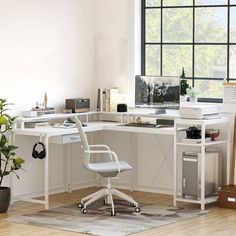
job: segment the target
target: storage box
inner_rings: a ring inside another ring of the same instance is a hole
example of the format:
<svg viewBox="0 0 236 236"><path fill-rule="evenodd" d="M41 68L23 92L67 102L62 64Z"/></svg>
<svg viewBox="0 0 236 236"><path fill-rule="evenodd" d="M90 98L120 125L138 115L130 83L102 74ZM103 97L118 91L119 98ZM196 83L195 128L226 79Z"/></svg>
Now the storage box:
<svg viewBox="0 0 236 236"><path fill-rule="evenodd" d="M186 106L182 106L179 111L180 115L181 118L194 119L210 119L210 117L216 118L220 118L221 116L219 107L210 105L196 105L190 106L192 105L188 105Z"/></svg>
<svg viewBox="0 0 236 236"><path fill-rule="evenodd" d="M219 187L218 191L219 193L219 198L218 202L219 206L225 208L229 208L236 209L236 185L229 185L225 186Z"/></svg>

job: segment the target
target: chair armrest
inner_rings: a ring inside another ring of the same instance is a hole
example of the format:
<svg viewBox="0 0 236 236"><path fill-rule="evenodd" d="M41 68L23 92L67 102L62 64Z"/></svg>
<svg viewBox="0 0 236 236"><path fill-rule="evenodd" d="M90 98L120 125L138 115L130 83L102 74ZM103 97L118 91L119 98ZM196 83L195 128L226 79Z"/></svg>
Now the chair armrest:
<svg viewBox="0 0 236 236"><path fill-rule="evenodd" d="M105 149L110 150L110 147L106 145L102 144L98 144L94 145L89 145L90 148L100 148L100 147Z"/></svg>
<svg viewBox="0 0 236 236"><path fill-rule="evenodd" d="M120 166L118 158L115 152L110 150L86 150L85 153L96 154L108 154L112 156L112 162L114 159L115 163L116 161L117 167L118 172L120 172Z"/></svg>
<svg viewBox="0 0 236 236"><path fill-rule="evenodd" d="M89 145L90 148L95 148L93 149L99 148L103 148L110 151L110 147L106 145L102 144L97 144L95 145ZM111 154L109 153L110 160L113 161L114 161L114 160Z"/></svg>

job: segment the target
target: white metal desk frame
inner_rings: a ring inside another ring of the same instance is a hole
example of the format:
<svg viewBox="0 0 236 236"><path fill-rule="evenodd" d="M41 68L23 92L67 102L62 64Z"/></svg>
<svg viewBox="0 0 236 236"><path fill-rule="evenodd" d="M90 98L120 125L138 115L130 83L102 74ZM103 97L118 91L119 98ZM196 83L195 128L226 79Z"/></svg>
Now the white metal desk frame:
<svg viewBox="0 0 236 236"><path fill-rule="evenodd" d="M201 210L205 210L205 204L210 203L216 201L217 197L213 196L214 197L205 198L205 162L206 152L205 148L208 146L220 144L226 144L227 155L226 166L226 174L227 172L226 178L227 184L229 184L230 174L230 125L229 118L225 118L209 120L194 120L182 119L178 119L175 121L174 150L174 178L173 185L174 183L173 190L173 205L176 206L178 200L180 201L192 203L196 203L201 204ZM178 143L177 139L177 135L178 131L177 123L180 125L189 124L200 125L201 127L201 133L205 135L205 125L210 125L221 124L226 123L227 129L227 136L226 140L210 142L208 143L205 142L205 138L202 134L201 144L183 144L184 145L195 146L201 147L201 155L200 159L201 169L201 194L200 201L196 200L188 199L178 199L177 196L177 145L181 145L183 143Z"/></svg>
<svg viewBox="0 0 236 236"><path fill-rule="evenodd" d="M43 130L40 131L36 129L23 129L24 123L30 120L48 120L65 118L69 118L75 116L85 116L87 123L93 123L89 121L89 115L94 115L105 114L102 112L88 112L90 113L76 114L68 114L48 116L40 118L22 119L21 124L21 129L16 129L16 134L24 135L39 136L40 141L45 143L46 152L48 155L49 138L54 136L72 134L78 134L77 129L70 129L50 128L43 131ZM132 145L136 146L136 137L132 134L136 133L161 134L174 136L174 141L176 141L176 137L174 129L172 128L155 129L147 128L124 126L120 126L120 123L112 123L100 122L100 124L95 127L85 127L85 132L89 132L105 130L114 131L122 131L131 133L130 140ZM45 200L27 199L27 201L43 204L45 204L45 209L49 209L49 158L46 154L45 161ZM120 114L116 113L104 113L111 115L119 115L122 124L125 120L127 122L134 121L136 116L140 116L157 117L156 115L148 115L137 113L124 113ZM176 148L174 144L174 172L173 176L175 182L176 176ZM135 152L132 153L130 152L133 168L134 166L134 171L136 170L136 163L135 156L136 156ZM70 169L70 152L69 147L66 151L68 158L68 170ZM68 191L71 192L71 179L70 175L68 171ZM229 180L229 161L227 161L227 184ZM136 185L135 174L134 172L132 178L132 187ZM176 187L174 184L174 205L176 205ZM164 157L161 163L160 168L167 157L168 153L164 155ZM227 148L227 157L229 157L230 148ZM200 186L204 188L203 184L204 182L203 180ZM205 150L201 150L204 156ZM206 176L202 174L202 180ZM201 167L205 170L205 165ZM200 163L204 165L204 161ZM169 153L170 149L169 147L168 151ZM202 190L203 197L205 193L204 194ZM136 151L136 148L133 149ZM203 133L206 131L202 131ZM156 177L158 177L158 173Z"/></svg>
<svg viewBox="0 0 236 236"><path fill-rule="evenodd" d="M43 120L48 120L70 118L74 116L85 116L86 122L91 124L93 122L89 122L89 115L94 115L105 114L101 112L88 112L88 113L53 115L52 117L51 115L43 117L29 118L30 119L25 118L20 121L20 128L15 130L15 135L20 135L39 136L39 140L45 144L46 153L46 157L44 158L45 166L45 185L44 189L45 193L45 200L27 199L20 199L22 200L41 204L45 204L45 209L49 209L49 154L49 139L54 136L57 136L71 134L78 134L77 129L68 129L54 128L48 127L44 129L39 130L34 128L32 129L24 129L24 122ZM136 114L138 113L130 114L124 113L120 114L116 113L105 113L111 115L119 115L120 117L121 123L115 123L99 122L99 124L93 127L85 127L85 132L102 131L102 130L117 131L131 132L130 140L135 147L136 139L133 133L143 133L162 134L174 136L173 128L154 129L149 128L131 127L120 126L120 124L126 121L134 120L136 115L137 117L143 114ZM70 152L69 148L66 148L67 159L68 163L68 170L71 168L70 163ZM68 171L68 191L71 192L71 177ZM136 163L135 158L133 157L131 161L135 171ZM135 172L132 177L132 187L135 186ZM162 163L163 163L166 158L165 154ZM131 156L132 156L136 156L134 152ZM148 115L142 115L147 117ZM12 189L14 189L12 185Z"/></svg>

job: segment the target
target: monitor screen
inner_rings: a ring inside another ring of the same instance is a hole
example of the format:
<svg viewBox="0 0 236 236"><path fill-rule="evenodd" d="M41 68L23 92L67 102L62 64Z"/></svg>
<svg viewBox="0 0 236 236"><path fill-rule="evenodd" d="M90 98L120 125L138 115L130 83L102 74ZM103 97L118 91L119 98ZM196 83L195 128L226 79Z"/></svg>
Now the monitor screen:
<svg viewBox="0 0 236 236"><path fill-rule="evenodd" d="M143 76L137 75L135 78L135 107L148 107L168 109L179 109L180 87L180 78L175 76Z"/></svg>

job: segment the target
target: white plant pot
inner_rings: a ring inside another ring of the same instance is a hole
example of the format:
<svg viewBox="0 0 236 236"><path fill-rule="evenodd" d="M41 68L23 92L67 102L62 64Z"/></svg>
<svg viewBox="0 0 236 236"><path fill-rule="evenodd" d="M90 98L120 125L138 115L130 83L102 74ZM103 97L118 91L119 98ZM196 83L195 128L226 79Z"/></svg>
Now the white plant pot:
<svg viewBox="0 0 236 236"><path fill-rule="evenodd" d="M180 102L186 102L187 100L187 95L180 95Z"/></svg>
<svg viewBox="0 0 236 236"><path fill-rule="evenodd" d="M196 103L197 101L197 97L189 97L189 101L193 103Z"/></svg>

